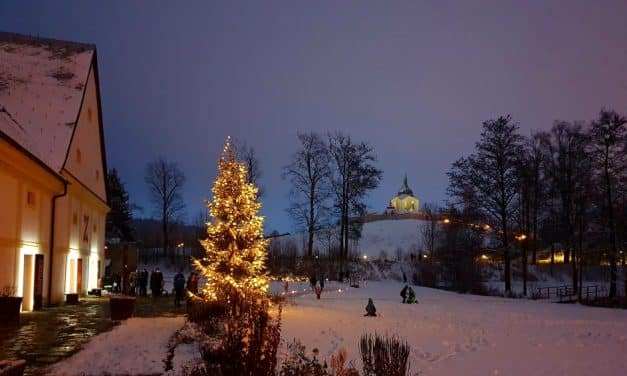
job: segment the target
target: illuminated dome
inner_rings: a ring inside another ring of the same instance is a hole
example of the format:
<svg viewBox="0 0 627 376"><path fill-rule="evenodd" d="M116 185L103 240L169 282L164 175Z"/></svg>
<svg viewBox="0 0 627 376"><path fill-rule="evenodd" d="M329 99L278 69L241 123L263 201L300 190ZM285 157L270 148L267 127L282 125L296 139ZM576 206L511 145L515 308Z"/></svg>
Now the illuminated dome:
<svg viewBox="0 0 627 376"><path fill-rule="evenodd" d="M403 180L403 185L396 196L391 199L389 209L395 213L403 214L404 213L418 213L419 209L419 200L413 196L413 191L409 187L407 181L407 177L406 174Z"/></svg>

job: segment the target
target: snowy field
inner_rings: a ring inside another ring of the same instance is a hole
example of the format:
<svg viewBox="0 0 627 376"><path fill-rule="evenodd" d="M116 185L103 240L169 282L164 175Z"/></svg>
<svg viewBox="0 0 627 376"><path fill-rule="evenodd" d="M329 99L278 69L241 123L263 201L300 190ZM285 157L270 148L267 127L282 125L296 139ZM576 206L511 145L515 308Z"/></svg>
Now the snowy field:
<svg viewBox="0 0 627 376"><path fill-rule="evenodd" d="M399 293L402 285L394 282L369 282L365 288L328 291L318 301L312 294L295 298L296 305L287 306L283 312L282 338L286 342L298 337L307 347L307 351L318 348L322 357L328 357L344 346L360 368L357 342L362 333L372 332L396 334L407 340L411 346L411 361L412 373L419 372L424 375L619 375L627 373L627 311L588 307L577 305L564 305L542 301L473 296L419 287L414 287L419 300L417 305L401 305ZM372 297L380 315L376 317L362 317L368 297Z"/></svg>
<svg viewBox="0 0 627 376"><path fill-rule="evenodd" d="M561 304L523 299L509 299L458 294L446 291L414 287L420 304L404 305L400 303L400 282L380 282L368 282L360 288L348 288L343 284L328 281L321 299L317 300L305 283L290 283L287 303L283 310L281 355L295 337L305 345L309 356L314 348L319 349L321 358L327 359L344 346L348 351L348 356L361 368L357 343L363 333L397 334L411 345L411 374L433 375L623 375L627 369L627 311L587 307L574 304ZM164 374L169 340L184 324L184 317L170 318L131 318L110 331L96 336L77 354L55 365L48 373L55 375L109 375ZM188 361L199 357L198 347L193 344L181 344L176 348L173 359L174 369L167 375L178 375L182 366ZM363 317L367 297L373 297L379 317ZM271 283L272 291L282 291L282 283Z"/></svg>

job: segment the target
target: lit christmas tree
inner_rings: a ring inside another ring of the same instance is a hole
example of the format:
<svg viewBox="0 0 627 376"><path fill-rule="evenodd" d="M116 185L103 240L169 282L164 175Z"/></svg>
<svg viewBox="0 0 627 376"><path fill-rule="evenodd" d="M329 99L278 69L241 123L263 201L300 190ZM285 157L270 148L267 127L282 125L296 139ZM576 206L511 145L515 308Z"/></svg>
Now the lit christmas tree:
<svg viewBox="0 0 627 376"><path fill-rule="evenodd" d="M206 282L201 290L206 300L228 302L234 299L241 300L247 297L264 296L268 289L268 280L265 269L268 241L263 238L263 217L257 215L261 205L257 200L258 188L247 182L247 171L245 165L237 160L228 137L222 155L218 163L219 173L212 189L213 201L207 204L212 219L207 225L207 239L200 242L206 250L203 259L194 259L194 265Z"/></svg>

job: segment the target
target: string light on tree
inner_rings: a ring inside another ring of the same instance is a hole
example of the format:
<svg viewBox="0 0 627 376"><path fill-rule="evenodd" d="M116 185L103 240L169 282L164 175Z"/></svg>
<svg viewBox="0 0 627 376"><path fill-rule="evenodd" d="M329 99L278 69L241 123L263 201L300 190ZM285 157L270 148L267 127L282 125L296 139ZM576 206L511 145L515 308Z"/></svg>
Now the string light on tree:
<svg viewBox="0 0 627 376"><path fill-rule="evenodd" d="M245 165L237 160L229 137L226 142L218 164L219 174L212 189L213 201L206 203L212 220L207 223L207 239L200 241L206 252L202 259L194 259L194 265L206 282L202 289L205 299L227 301L232 298L242 298L266 294L268 289L268 280L265 270L268 241L263 238L263 217L257 215L262 205L257 200L258 188L247 182L247 170Z"/></svg>

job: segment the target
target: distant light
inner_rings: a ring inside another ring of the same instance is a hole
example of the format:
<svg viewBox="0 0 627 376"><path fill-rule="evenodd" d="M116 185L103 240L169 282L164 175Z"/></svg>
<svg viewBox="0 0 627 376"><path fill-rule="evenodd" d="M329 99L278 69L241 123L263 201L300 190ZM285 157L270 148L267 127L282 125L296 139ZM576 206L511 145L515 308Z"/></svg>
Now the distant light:
<svg viewBox="0 0 627 376"><path fill-rule="evenodd" d="M429 255L425 254L424 253L423 258L428 258L428 256Z"/></svg>
<svg viewBox="0 0 627 376"><path fill-rule="evenodd" d="M487 224L486 223L483 227L484 230L489 231L491 228L491 226Z"/></svg>
<svg viewBox="0 0 627 376"><path fill-rule="evenodd" d="M363 255L363 259L366 260L367 260L368 256L367 255Z"/></svg>
<svg viewBox="0 0 627 376"><path fill-rule="evenodd" d="M482 254L481 257L481 259L486 260L489 258L486 254Z"/></svg>
<svg viewBox="0 0 627 376"><path fill-rule="evenodd" d="M450 223L450 220L447 218L446 217L443 221L443 223L448 224Z"/></svg>

